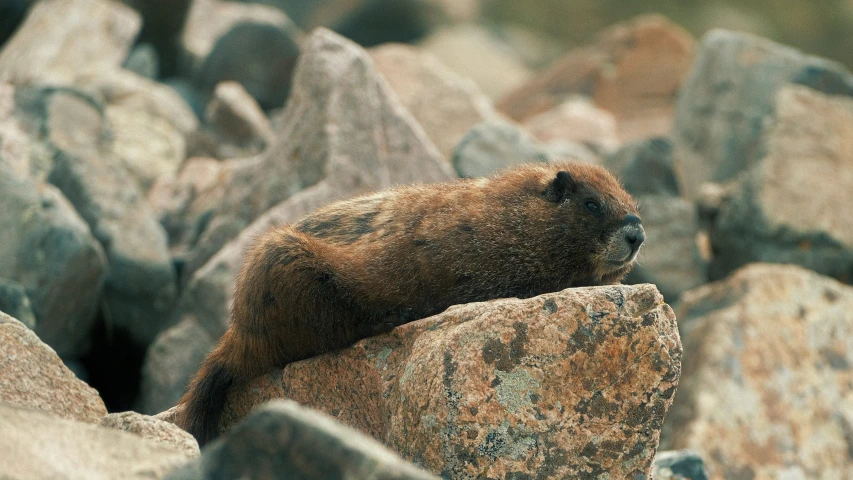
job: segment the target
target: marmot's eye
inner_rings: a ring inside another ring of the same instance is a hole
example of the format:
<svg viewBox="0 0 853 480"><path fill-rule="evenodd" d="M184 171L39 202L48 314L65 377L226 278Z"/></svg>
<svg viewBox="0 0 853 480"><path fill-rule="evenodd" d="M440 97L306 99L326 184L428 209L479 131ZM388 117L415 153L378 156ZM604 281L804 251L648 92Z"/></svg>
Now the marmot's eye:
<svg viewBox="0 0 853 480"><path fill-rule="evenodd" d="M600 208L598 204L596 202L592 201L587 201L585 205L587 209L588 210L593 213L599 213Z"/></svg>

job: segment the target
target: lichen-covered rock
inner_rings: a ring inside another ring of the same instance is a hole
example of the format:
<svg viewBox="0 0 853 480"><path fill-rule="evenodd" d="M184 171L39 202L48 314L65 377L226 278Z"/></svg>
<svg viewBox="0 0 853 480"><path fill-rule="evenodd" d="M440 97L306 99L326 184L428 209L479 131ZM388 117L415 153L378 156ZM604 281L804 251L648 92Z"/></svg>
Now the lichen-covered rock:
<svg viewBox="0 0 853 480"><path fill-rule="evenodd" d="M708 475L701 456L690 450L681 450L677 451L666 451L658 452L655 458L652 478L656 480L708 480Z"/></svg>
<svg viewBox="0 0 853 480"><path fill-rule="evenodd" d="M300 51L299 44L301 33L283 12L270 6L217 0L193 0L183 32L181 44L185 53L185 71L204 92L212 92L218 83L231 80L239 82L266 109L281 107L289 95L291 77Z"/></svg>
<svg viewBox="0 0 853 480"><path fill-rule="evenodd" d="M853 171L853 98L845 96L829 96L803 86L787 86L778 90L775 99L773 121L767 123L748 168L739 177L710 219L709 234L714 255L709 273L713 279L719 279L741 266L751 262L793 263L849 283L853 281L853 217L849 212L853 179L849 172Z"/></svg>
<svg viewBox="0 0 853 480"><path fill-rule="evenodd" d="M447 478L574 478L606 474L613 478L639 478L649 476L662 424L679 380L681 347L674 316L653 285L570 289L525 300L505 299L454 307L439 315L398 327L388 334L361 341L349 348L292 364L232 391L222 425L228 425L245 416L252 407L272 398L288 398L320 410L380 440L416 464Z"/></svg>
<svg viewBox="0 0 853 480"><path fill-rule="evenodd" d="M0 385L0 404L7 404L41 410L65 418L96 424L107 412L103 402L96 391L77 378L62 362L55 351L41 341L36 334L14 318L0 312ZM4 423L5 417L0 417L0 425ZM0 477L4 474L0 466Z"/></svg>
<svg viewBox="0 0 853 480"><path fill-rule="evenodd" d="M232 239L262 213L299 193L315 196L302 190L329 191L333 195L324 199L316 198L315 208L325 202L391 186L416 182L426 183L449 180L454 177L450 167L417 123L402 105L374 67L368 53L350 41L328 30L319 28L308 38L296 70L292 95L282 116L283 121L276 133L276 141L258 161L239 164L225 174L229 176L220 204L190 255L186 268L188 275L196 271L228 241Z"/></svg>
<svg viewBox="0 0 853 480"><path fill-rule="evenodd" d="M109 414L100 421L100 426L112 429L125 431L160 444L183 454L188 457L196 457L200 454L198 444L193 436L171 423L131 411Z"/></svg>
<svg viewBox="0 0 853 480"><path fill-rule="evenodd" d="M732 179L759 161L761 157L758 145L766 123L771 119L778 91L782 86L792 83L801 84L829 94L853 94L853 76L839 63L803 54L796 50L750 34L713 29L703 37L697 57L678 99L673 135L676 148L676 166L683 194L695 200L699 195L700 186L705 182L724 182Z"/></svg>
<svg viewBox="0 0 853 480"><path fill-rule="evenodd" d="M853 478L853 464L850 460L851 428L853 419L853 288L796 266L785 265L753 264L737 271L724 281L704 286L684 294L679 309L679 326L683 332L685 356L683 376L663 434L665 446L670 449L691 448L704 458L711 479L832 478Z"/></svg>
<svg viewBox="0 0 853 480"><path fill-rule="evenodd" d="M32 305L27 295L24 287L18 283L4 278L0 278L0 311L15 318L21 322L28 328L35 330L37 320L32 309Z"/></svg>
<svg viewBox="0 0 853 480"><path fill-rule="evenodd" d="M463 137L454 151L452 159L453 166L460 177L466 178L485 177L512 166L527 163L541 162L546 163L557 160L573 160L591 163L598 163L598 157L583 145L577 143L561 142L547 144L538 142L526 131L516 124L502 120L493 120L478 124Z"/></svg>
<svg viewBox="0 0 853 480"><path fill-rule="evenodd" d="M271 402L254 412L222 439L205 448L203 455L196 463L169 476L170 480L207 480L232 478L297 479L318 478L329 479L438 480L434 476L404 461L374 439L337 422L322 413L303 407L292 401L279 400Z"/></svg>
<svg viewBox="0 0 853 480"><path fill-rule="evenodd" d="M449 160L462 137L474 126L482 121L497 118L490 99L483 94L472 80L461 77L450 70L433 56L414 47L400 44L385 44L369 51L377 69L389 83L402 103L423 128L445 159Z"/></svg>
<svg viewBox="0 0 853 480"><path fill-rule="evenodd" d="M187 461L188 457L179 452L129 433L54 417L44 413L7 405L0 404L0 478L12 480L55 479L102 479L157 480Z"/></svg>
<svg viewBox="0 0 853 480"><path fill-rule="evenodd" d="M147 345L162 328L167 319L166 314L176 295L176 275L169 257L165 232L153 216L135 180L111 152L109 124L100 103L76 89L19 88L16 94L18 111L32 134L53 155L47 180L58 187L89 226L93 235L104 247L109 265L104 291L104 300L109 321L118 328L126 329L132 338L141 345Z"/></svg>
<svg viewBox="0 0 853 480"><path fill-rule="evenodd" d="M499 101L497 108L520 121L555 107L571 96L580 94L590 96L598 106L613 113L619 125L619 136L624 141L638 140L646 137L667 134L672 128L675 99L692 61L694 41L688 33L662 16L652 15L639 17L613 26L601 32L593 44L573 50L547 70L511 92Z"/></svg>
<svg viewBox="0 0 853 480"><path fill-rule="evenodd" d="M142 368L142 375L138 407L141 412L149 414L159 413L177 404L184 391L206 356L214 347L214 338L191 316L186 316L180 322L160 333L147 351Z"/></svg>
<svg viewBox="0 0 853 480"><path fill-rule="evenodd" d="M0 81L20 85L40 84L69 85L82 72L103 71L119 67L125 59L141 26L141 17L130 8L118 2L109 0L53 0L45 2L35 2L24 22L0 52Z"/></svg>
<svg viewBox="0 0 853 480"><path fill-rule="evenodd" d="M490 32L488 28L474 23L468 23L449 26L438 30L419 43L423 50L433 55L454 72L464 78L471 78L484 93L493 99L499 98L531 78L531 72L517 55Z"/></svg>

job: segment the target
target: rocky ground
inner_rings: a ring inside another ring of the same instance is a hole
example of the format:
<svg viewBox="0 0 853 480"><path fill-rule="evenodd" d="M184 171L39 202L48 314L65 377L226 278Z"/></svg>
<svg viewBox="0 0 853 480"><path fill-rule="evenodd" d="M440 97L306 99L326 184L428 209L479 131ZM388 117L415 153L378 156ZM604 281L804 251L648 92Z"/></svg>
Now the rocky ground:
<svg viewBox="0 0 853 480"><path fill-rule="evenodd" d="M853 478L853 162L853 75L841 65L750 34L715 29L697 39L663 16L644 16L613 26L543 66L553 50L522 35L501 35L478 21L477 1L251 1L18 0L0 7L0 348L0 478L431 478L830 479ZM618 175L639 202L648 240L626 285L564 290L525 300L509 299L459 306L329 354L288 365L230 393L221 439L200 451L194 439L173 424L175 404L190 377L227 327L229 304L243 249L260 230L293 221L331 201L397 185L482 176L514 164L565 159L601 164Z"/></svg>

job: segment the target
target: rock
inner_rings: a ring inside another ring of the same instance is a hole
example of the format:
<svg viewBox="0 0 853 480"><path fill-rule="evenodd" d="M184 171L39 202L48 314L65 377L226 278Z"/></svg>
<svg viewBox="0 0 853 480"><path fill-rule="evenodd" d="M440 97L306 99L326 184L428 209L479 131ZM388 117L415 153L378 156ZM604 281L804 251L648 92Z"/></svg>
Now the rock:
<svg viewBox="0 0 853 480"><path fill-rule="evenodd" d="M167 473L188 460L185 455L134 435L105 428L53 417L48 414L0 404L0 477L11 480L50 479L64 478L95 479L115 478L148 480L164 478Z"/></svg>
<svg viewBox="0 0 853 480"><path fill-rule="evenodd" d="M0 311L17 319L29 329L35 330L37 321L30 301L23 286L16 282L0 278Z"/></svg>
<svg viewBox="0 0 853 480"><path fill-rule="evenodd" d="M213 97L207 107L205 116L215 138L219 142L217 156L219 158L247 157L258 154L274 141L275 136L271 126L269 120L251 95L237 82L229 81L218 84L214 91Z"/></svg>
<svg viewBox="0 0 853 480"><path fill-rule="evenodd" d="M524 122L525 128L537 139L544 142L563 141L594 145L598 151L611 152L618 148L620 144L616 121L611 113L597 107L587 100L582 98L575 98L566 101L552 109L531 117Z"/></svg>
<svg viewBox="0 0 853 480"><path fill-rule="evenodd" d="M36 2L30 10L24 22L0 52L0 81L20 85L40 84L63 85L71 84L76 76L81 72L103 71L119 67L125 59L141 26L141 19L137 13L120 3L108 0L54 0L46 2Z"/></svg>
<svg viewBox="0 0 853 480"><path fill-rule="evenodd" d="M803 54L794 49L745 33L712 30L703 37L697 58L685 83L677 104L674 134L678 178L684 194L693 200L698 197L700 184L710 181L720 183L732 179L753 165L760 157L757 147L765 123L771 119L778 90L784 85L792 83L802 84L829 94L853 94L853 76L839 63Z"/></svg>
<svg viewBox="0 0 853 480"><path fill-rule="evenodd" d="M647 239L639 254L639 263L623 282L631 284L652 283L656 285L668 302L675 302L682 292L694 288L707 282L706 265L700 252L697 240L700 230L696 206L690 201L677 197L666 195L644 195L635 197L639 204L641 216Z"/></svg>
<svg viewBox="0 0 853 480"><path fill-rule="evenodd" d="M295 402L280 400L271 402L253 413L223 438L207 447L192 474L168 477L173 480L233 478L300 479L314 478L345 479L429 480L436 477L404 461L374 439L339 423L319 412L300 406Z"/></svg>
<svg viewBox="0 0 853 480"><path fill-rule="evenodd" d="M139 400L139 410L144 413L152 414L160 412L176 405L201 363L214 346L214 339L192 316L186 316L177 324L159 334L147 351L142 368L142 376Z"/></svg>
<svg viewBox="0 0 853 480"><path fill-rule="evenodd" d="M171 423L131 411L108 414L101 420L100 426L112 429L125 431L142 437L162 445L189 457L199 457L199 448L195 439L188 433Z"/></svg>
<svg viewBox="0 0 853 480"><path fill-rule="evenodd" d="M693 449L705 459L710 479L739 478L851 478L853 466L850 461L850 438L853 421L853 348L853 288L797 266L754 264L739 270L723 281L704 286L684 294L678 311L679 326L683 333L685 357L683 379L662 435L667 449Z"/></svg>
<svg viewBox="0 0 853 480"><path fill-rule="evenodd" d="M188 276L197 270L227 242L235 237L253 220L272 207L305 190L314 189L314 193L304 193L312 199L307 203L314 208L330 201L401 184L443 181L453 178L453 173L422 129L399 102L387 84L375 70L368 54L355 44L323 28L315 31L307 41L294 78L293 94L282 117L284 121L276 133L276 141L260 159L234 164L223 175L229 177L223 188L222 201L188 258L186 269ZM296 209L302 216L311 210Z"/></svg>
<svg viewBox="0 0 853 480"><path fill-rule="evenodd" d="M96 391L77 378L62 362L55 351L41 341L36 334L14 318L0 312L0 344L3 348L0 358L0 408L9 409L8 404L45 411L61 417L96 424L107 412L103 402ZM2 416L0 422L0 431L7 418ZM2 432L0 438L8 438L9 432ZM4 473L0 466L0 477Z"/></svg>
<svg viewBox="0 0 853 480"><path fill-rule="evenodd" d="M490 99L483 94L473 81L460 77L442 64L433 56L414 47L400 44L386 44L373 48L370 52L377 69L389 83L402 103L412 114L438 148L443 157L449 160L462 137L473 127L480 122L496 118Z"/></svg>
<svg viewBox="0 0 853 480"><path fill-rule="evenodd" d="M658 441L659 430L678 383L682 350L673 313L652 285L570 289L525 300L509 299L452 307L442 314L398 327L390 333L361 341L349 348L285 366L231 392L222 425L226 426L247 415L252 407L272 398L287 398L322 411L378 439L414 463L446 478L577 478L607 474L612 478L640 478L649 476Z"/></svg>
<svg viewBox="0 0 853 480"><path fill-rule="evenodd" d="M729 188L730 194L710 221L709 234L714 255L709 272L712 279L719 279L737 268L750 262L794 263L849 283L853 281L853 219L846 210L853 187L853 177L845 173L853 170L853 148L848 147L853 140L853 98L842 96L829 96L803 86L785 86L778 91L775 98L773 120L767 122L759 142L755 147L755 156L747 161L750 165Z"/></svg>
<svg viewBox="0 0 853 480"><path fill-rule="evenodd" d="M571 159L591 163L598 163L596 155L582 145L568 143L547 145L537 142L525 131L516 125L506 121L497 120L480 123L468 132L459 143L453 155L452 162L459 176L465 178L484 177L514 165L533 162L542 162L547 163L554 160Z"/></svg>
<svg viewBox="0 0 853 480"><path fill-rule="evenodd" d="M655 458L652 478L658 480L709 480L702 458L693 451L687 450L681 450L679 451L670 451L658 452Z"/></svg>
<svg viewBox="0 0 853 480"><path fill-rule="evenodd" d="M423 50L433 55L450 69L462 77L472 79L486 95L493 99L499 98L528 80L532 74L515 52L491 34L486 27L470 23L446 27L438 30L419 43Z"/></svg>
<svg viewBox="0 0 853 480"><path fill-rule="evenodd" d="M14 107L13 90L0 88L0 203L3 207L0 211L0 271L5 280L14 282L24 288L24 298L29 298L36 321L36 326L24 311L15 311L7 304L8 312L22 315L22 319L36 329L40 337L62 355L79 356L88 348L88 333L94 321L106 274L106 260L102 249L88 227L65 197L54 187L33 178L30 159L35 149L25 133L10 114Z"/></svg>
<svg viewBox="0 0 853 480"><path fill-rule="evenodd" d="M169 78L178 73L180 39L192 0L120 0L125 4L129 5L142 15L144 27L138 39L137 47L141 45L151 45L157 53L158 78Z"/></svg>
<svg viewBox="0 0 853 480"><path fill-rule="evenodd" d="M277 9L264 5L244 4L219 0L194 0L188 15L182 38L182 45L187 58L187 69L194 81L203 91L212 92L219 83L230 80L237 81L266 109L280 107L288 97L291 77L300 51L299 44L301 33L284 13Z"/></svg>
<svg viewBox="0 0 853 480"><path fill-rule="evenodd" d="M625 142L669 133L673 124L674 101L693 60L694 39L684 30L660 15L646 15L613 26L601 32L592 44L573 50L543 73L537 75L502 98L497 105L499 109L520 122L536 114L552 109L572 96L580 94L591 97L597 106L611 112L618 122L620 138Z"/></svg>
<svg viewBox="0 0 853 480"><path fill-rule="evenodd" d="M109 140L111 134L104 113L97 101L75 90L30 88L18 90L17 97L19 111L29 124L30 131L35 133L52 153L54 158L48 180L59 188L74 206L105 250L109 266L103 297L106 320L117 328L126 329L132 338L142 346L149 344L164 325L169 308L176 295L176 275L169 258L165 233L153 216L134 180L121 163L111 156Z"/></svg>
<svg viewBox="0 0 853 480"><path fill-rule="evenodd" d="M159 56L155 47L147 43L140 43L132 49L123 63L122 67L142 77L150 79L156 79L159 75Z"/></svg>
<svg viewBox="0 0 853 480"><path fill-rule="evenodd" d="M671 140L665 137L655 137L630 143L623 148L605 158L605 166L620 177L626 190L634 196L647 195L660 195L679 196L680 192L674 168L673 149Z"/></svg>

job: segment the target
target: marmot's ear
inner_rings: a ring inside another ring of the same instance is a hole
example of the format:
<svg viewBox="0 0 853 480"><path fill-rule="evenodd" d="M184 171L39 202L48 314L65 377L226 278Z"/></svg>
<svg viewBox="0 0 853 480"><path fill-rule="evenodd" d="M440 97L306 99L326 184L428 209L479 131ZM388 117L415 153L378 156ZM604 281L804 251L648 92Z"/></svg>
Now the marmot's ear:
<svg viewBox="0 0 853 480"><path fill-rule="evenodd" d="M571 174L565 171L559 171L546 192L547 196L553 201L559 203L566 199L569 195L575 191L576 184Z"/></svg>

